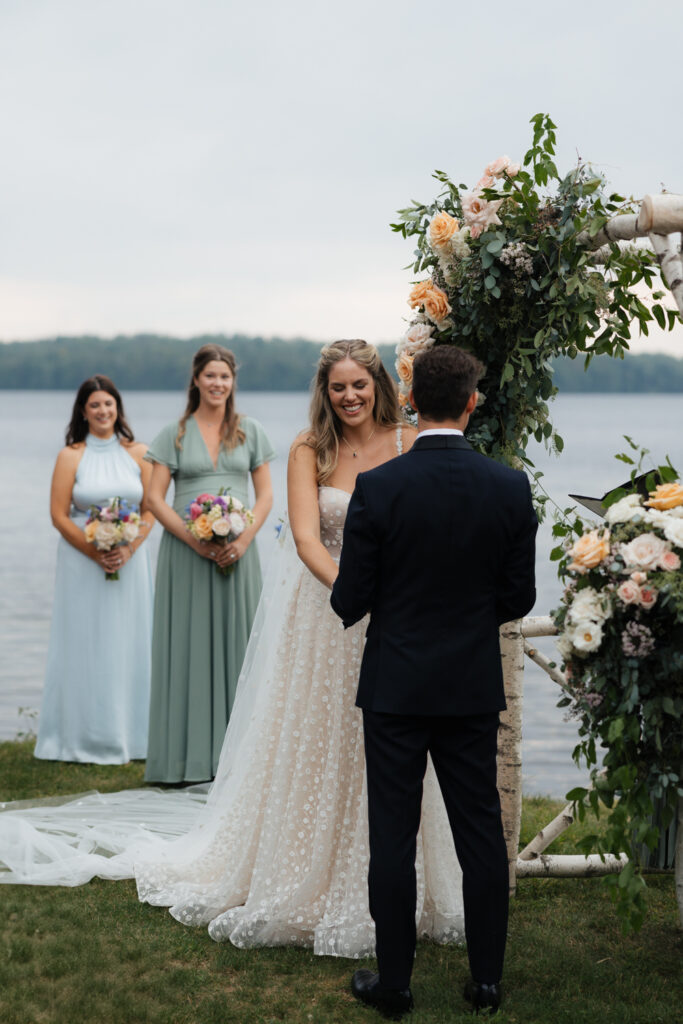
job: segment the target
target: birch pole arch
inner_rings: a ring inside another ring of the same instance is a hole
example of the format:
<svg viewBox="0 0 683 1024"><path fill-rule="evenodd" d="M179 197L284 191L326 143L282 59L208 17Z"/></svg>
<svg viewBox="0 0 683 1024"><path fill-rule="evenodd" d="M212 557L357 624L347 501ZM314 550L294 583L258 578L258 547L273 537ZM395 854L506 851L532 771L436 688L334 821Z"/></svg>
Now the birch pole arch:
<svg viewBox="0 0 683 1024"><path fill-rule="evenodd" d="M539 477L525 449L530 436L560 454L564 443L552 425L548 403L555 394L551 361L559 356L595 358L606 355L624 358L634 324L647 334L649 321L671 329L683 313L683 257L679 234L683 227L683 196L666 194L646 196L640 203L606 191L606 182L583 162L562 178L554 164L555 126L546 114L532 117L533 139L521 166L502 156L488 165L473 189L454 183L444 171L433 173L442 190L431 204L415 202L401 211L391 229L416 242L412 270L417 279L407 299L413 314L396 352L400 402L408 416L413 357L426 345L454 343L472 351L488 368L480 387L485 401L471 419L467 437L475 449L517 468L526 467L535 486ZM521 731L525 656L543 659L530 640L554 632L547 616L503 625L500 640L508 710L502 717L499 739L498 770L512 892L517 878L534 875L585 875L623 871L625 857L556 858L544 853L550 843L574 818L568 808L518 855L522 789ZM679 829L677 856L677 891L683 924L683 829ZM662 307L664 292L652 291L660 276L675 301L676 309ZM548 496L536 485L534 494L541 519ZM543 667L555 684L563 685L562 674L547 663ZM652 294L652 304L642 301L640 283Z"/></svg>

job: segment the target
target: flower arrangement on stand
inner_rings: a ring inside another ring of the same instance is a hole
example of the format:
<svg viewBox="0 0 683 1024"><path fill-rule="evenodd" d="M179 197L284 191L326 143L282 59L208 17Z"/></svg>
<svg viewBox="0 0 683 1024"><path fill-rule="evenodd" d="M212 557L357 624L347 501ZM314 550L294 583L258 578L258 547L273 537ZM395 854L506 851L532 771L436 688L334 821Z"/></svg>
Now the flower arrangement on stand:
<svg viewBox="0 0 683 1024"><path fill-rule="evenodd" d="M553 553L566 586L560 606L551 614L559 631L558 644L566 680L561 705L579 721L579 741L573 755L578 764L582 758L590 770L592 789L576 788L568 794L583 816L587 801L597 816L601 805L609 810L605 837L589 836L583 842L585 852L616 853L631 851L632 859L620 876L607 876L625 926L639 927L644 915L644 883L637 859L637 847L641 844L653 850L659 840L660 830L652 824L653 797L661 801L664 828L674 819L679 799L683 797L683 609L683 488L669 462L646 479L647 493L619 490L608 497L604 526L588 529L579 519L570 526L555 525L555 533L566 538Z"/></svg>
<svg viewBox="0 0 683 1024"><path fill-rule="evenodd" d="M633 289L641 281L650 286L658 269L655 254L643 247L622 248L613 243L596 256L585 239L594 237L612 215L632 208L622 196L606 193L604 180L582 161L563 178L554 164L555 126L546 114L533 116L533 141L521 165L504 156L489 164L472 190L453 183L443 171L433 174L444 188L432 204L415 203L402 211L392 229L416 240L412 272L430 275L415 282L407 299L414 314L397 349L400 403L410 415L408 396L412 379L412 361L421 347L452 342L472 352L488 368L480 387L485 399L472 416L467 436L475 448L509 465L531 464L525 452L530 435L559 452L564 444L550 423L548 403L555 393L551 360L559 356L592 358L603 353L622 358L628 346L633 321L645 334L654 315L663 326L668 315L658 302L664 293L654 293L655 304L650 310ZM667 320L672 327L678 314L670 310Z"/></svg>

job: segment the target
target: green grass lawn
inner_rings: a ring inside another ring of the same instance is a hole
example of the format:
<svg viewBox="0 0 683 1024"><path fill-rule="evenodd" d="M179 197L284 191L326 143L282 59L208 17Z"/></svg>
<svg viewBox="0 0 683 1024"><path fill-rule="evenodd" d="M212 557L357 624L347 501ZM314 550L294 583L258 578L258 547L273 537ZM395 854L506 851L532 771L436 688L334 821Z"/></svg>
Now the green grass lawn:
<svg viewBox="0 0 683 1024"><path fill-rule="evenodd" d="M5 1024L232 1024L332 1024L336 1022L379 1024L381 1017L353 1001L347 985L357 962L313 955L305 950L282 948L244 951L211 941L205 929L182 927L165 910L138 903L134 883L95 881L78 888L0 886L2 933L0 944L0 1023ZM622 936L611 904L600 880L523 880L512 903L505 977L505 1004L497 1019L503 1024L670 1024L683 1023L683 935L678 929L672 876L648 878L648 919L637 936ZM0 800L89 791L108 791L140 785L143 766L105 767L38 762L33 758L31 741L0 744ZM440 1024L472 1020L460 995L469 971L464 948L421 942L412 983L417 1008L408 1019L412 1024ZM525 799L522 843L526 843L562 806L557 800ZM573 853L580 828L595 830L595 822L567 831L552 849Z"/></svg>

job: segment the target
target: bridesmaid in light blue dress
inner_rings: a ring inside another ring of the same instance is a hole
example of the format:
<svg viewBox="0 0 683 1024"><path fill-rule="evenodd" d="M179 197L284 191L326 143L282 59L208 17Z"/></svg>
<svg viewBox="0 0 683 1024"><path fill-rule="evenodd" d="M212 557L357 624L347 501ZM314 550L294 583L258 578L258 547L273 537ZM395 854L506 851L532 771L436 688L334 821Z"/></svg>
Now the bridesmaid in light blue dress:
<svg viewBox="0 0 683 1024"><path fill-rule="evenodd" d="M120 394L109 379L100 375L84 382L77 395L64 447L58 456L52 481L51 517L61 536L58 544L55 595L44 689L35 755L42 759L117 765L146 757L149 705L152 598L152 578L147 545L140 549L155 519L143 506L144 486L151 472L143 459L147 447L135 442L123 412ZM105 553L86 541L83 531L90 505L107 503L114 496L143 508L140 535L130 544ZM119 571L119 580L106 580L106 572Z"/></svg>

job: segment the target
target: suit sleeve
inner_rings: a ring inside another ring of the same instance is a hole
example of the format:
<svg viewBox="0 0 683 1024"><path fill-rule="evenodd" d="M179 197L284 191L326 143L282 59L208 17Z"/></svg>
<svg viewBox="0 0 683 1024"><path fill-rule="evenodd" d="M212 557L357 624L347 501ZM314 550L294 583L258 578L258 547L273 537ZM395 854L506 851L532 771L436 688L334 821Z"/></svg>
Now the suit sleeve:
<svg viewBox="0 0 683 1024"><path fill-rule="evenodd" d="M332 589L331 604L334 611L342 619L345 629L360 620L371 610L377 583L380 549L379 537L371 521L362 476L359 474L349 505L345 522L339 572Z"/></svg>
<svg viewBox="0 0 683 1024"><path fill-rule="evenodd" d="M503 554L502 565L497 588L496 611L499 624L523 617L532 609L536 599L535 578L535 543L538 521L533 505L528 479L523 475L523 492L518 506L519 510L513 535L507 549Z"/></svg>

